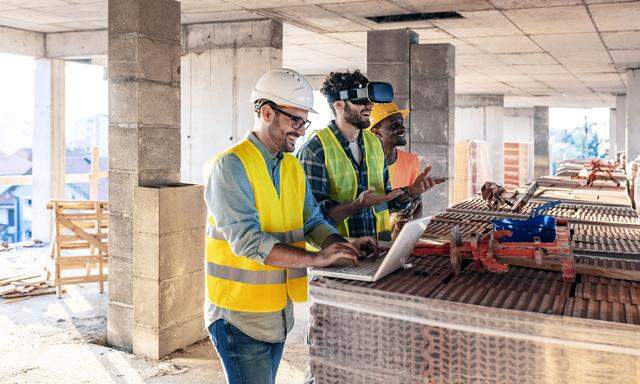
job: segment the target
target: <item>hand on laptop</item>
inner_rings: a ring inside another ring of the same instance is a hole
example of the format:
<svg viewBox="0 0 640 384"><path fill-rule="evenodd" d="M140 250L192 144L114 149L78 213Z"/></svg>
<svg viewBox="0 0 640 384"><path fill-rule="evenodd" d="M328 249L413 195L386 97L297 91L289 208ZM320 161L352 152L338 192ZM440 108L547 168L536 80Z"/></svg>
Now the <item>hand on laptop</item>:
<svg viewBox="0 0 640 384"><path fill-rule="evenodd" d="M379 247L378 240L374 237L369 236L365 237L356 238L351 244L358 249L360 257L368 258L369 257L374 258L378 257L379 251Z"/></svg>
<svg viewBox="0 0 640 384"><path fill-rule="evenodd" d="M347 242L335 242L320 250L313 258L313 263L312 267L320 268L338 264L343 265L355 265L358 263L359 249L352 244Z"/></svg>

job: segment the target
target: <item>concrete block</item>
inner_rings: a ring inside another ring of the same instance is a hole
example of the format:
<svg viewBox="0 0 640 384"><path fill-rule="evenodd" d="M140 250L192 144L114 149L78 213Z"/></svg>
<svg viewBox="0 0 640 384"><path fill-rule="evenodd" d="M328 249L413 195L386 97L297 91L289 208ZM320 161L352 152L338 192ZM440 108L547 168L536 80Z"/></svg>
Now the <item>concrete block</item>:
<svg viewBox="0 0 640 384"><path fill-rule="evenodd" d="M135 171L138 169L138 134L137 129L119 127L114 124L110 124L108 133L110 150L109 153L109 169Z"/></svg>
<svg viewBox="0 0 640 384"><path fill-rule="evenodd" d="M133 261L128 259L123 259L116 257L109 257L109 298L110 302L116 302L126 304L133 305Z"/></svg>
<svg viewBox="0 0 640 384"><path fill-rule="evenodd" d="M157 330L137 324L134 327L133 338L133 352L137 355L156 360L160 359L181 348L186 347L208 337L206 330L204 329L202 317L200 316L183 323L177 324L171 327L161 330Z"/></svg>
<svg viewBox="0 0 640 384"><path fill-rule="evenodd" d="M455 81L453 77L431 78L422 78L414 79L412 76L411 89L411 109L427 110L436 109L445 109L454 108L455 96L454 91Z"/></svg>
<svg viewBox="0 0 640 384"><path fill-rule="evenodd" d="M160 41L134 35L113 35L109 40L109 75L111 80L130 79L143 79L167 83L179 83L179 67L180 47L177 42Z"/></svg>
<svg viewBox="0 0 640 384"><path fill-rule="evenodd" d="M137 277L133 278L133 302L134 324L139 324L154 329L160 329L159 318L160 309L162 304L160 297L160 281L148 280Z"/></svg>
<svg viewBox="0 0 640 384"><path fill-rule="evenodd" d="M410 79L410 68L409 63L368 63L367 68L367 76L370 81L383 81L388 82L393 85L395 97L404 97L408 99L411 80Z"/></svg>
<svg viewBox="0 0 640 384"><path fill-rule="evenodd" d="M176 169L169 169L147 170L142 170L138 172L138 177L139 185L146 187L151 187L174 184L179 183L181 178L180 169L178 168Z"/></svg>
<svg viewBox="0 0 640 384"><path fill-rule="evenodd" d="M204 227L192 229L160 235L140 232L136 232L134 236L134 242L136 250L136 260L134 264L134 276L154 280L162 280L203 270L204 240Z"/></svg>
<svg viewBox="0 0 640 384"><path fill-rule="evenodd" d="M140 66L139 77L144 79L161 82L179 84L180 76L180 58L181 48L179 42L166 42L142 38L139 42L139 52Z"/></svg>
<svg viewBox="0 0 640 384"><path fill-rule="evenodd" d="M199 271L173 278L160 281L160 302L159 323L160 329L165 328L176 323L184 322L194 317L202 316L204 297L204 271Z"/></svg>
<svg viewBox="0 0 640 384"><path fill-rule="evenodd" d="M107 333L109 345L116 348L132 351L133 347L133 307L130 305L123 304L110 301L108 305L107 320Z"/></svg>
<svg viewBox="0 0 640 384"><path fill-rule="evenodd" d="M445 145L454 139L452 132L452 127L454 119L453 113L453 109L447 110L440 109L426 110L414 109L409 116L411 123L410 137L412 145L422 143L422 144L433 143Z"/></svg>
<svg viewBox="0 0 640 384"><path fill-rule="evenodd" d="M133 217L133 195L134 189L138 184L138 175L132 171L116 170L112 169L109 172L109 205L110 212L118 213L124 216Z"/></svg>
<svg viewBox="0 0 640 384"><path fill-rule="evenodd" d="M135 33L139 33L148 37L174 41L180 41L180 3L172 0L109 0L108 8L109 34L111 35Z"/></svg>
<svg viewBox="0 0 640 384"><path fill-rule="evenodd" d="M182 184L176 186L153 188L139 187L135 189L135 206L134 225L135 231L159 235L191 229L204 228L206 217L206 208L203 195L203 186Z"/></svg>
<svg viewBox="0 0 640 384"><path fill-rule="evenodd" d="M166 128L142 127L138 129L138 142L136 146L138 149L138 165L138 171L158 169L180 169L181 156L180 149L181 131L176 128Z"/></svg>
<svg viewBox="0 0 640 384"><path fill-rule="evenodd" d="M109 120L110 124L135 124L140 121L139 106L139 90L140 84L132 81L125 81L123 82L109 81Z"/></svg>
<svg viewBox="0 0 640 384"><path fill-rule="evenodd" d="M429 77L436 76L455 76L455 47L450 44L421 44L417 45L411 45L411 77L425 76Z"/></svg>
<svg viewBox="0 0 640 384"><path fill-rule="evenodd" d="M450 172L450 164L453 165L452 160L452 152L448 145L434 144L412 144L411 152L417 154L421 162L421 167L423 168L428 164L432 164L432 169L431 174L437 176L453 176Z"/></svg>
<svg viewBox="0 0 640 384"><path fill-rule="evenodd" d="M419 43L419 35L408 29L399 29L397 30L367 31L367 63L373 63L396 62L409 62L410 58L410 45Z"/></svg>
<svg viewBox="0 0 640 384"><path fill-rule="evenodd" d="M432 164L432 170L430 174L433 176L446 176L450 178L444 183L436 186L422 195L423 201L423 215L433 215L444 211L449 205L453 193L454 181L454 169L453 164L455 164L453 145L427 144L412 144L411 151L419 156L422 169L428 164Z"/></svg>
<svg viewBox="0 0 640 384"><path fill-rule="evenodd" d="M116 212L111 211L109 215L109 255L118 258L133 261L133 219L129 216L124 216Z"/></svg>
<svg viewBox="0 0 640 384"><path fill-rule="evenodd" d="M139 87L139 99L140 123L152 126L164 126L179 127L180 123L180 90L179 86L142 82Z"/></svg>
<svg viewBox="0 0 640 384"><path fill-rule="evenodd" d="M109 87L109 121L113 124L128 124L134 126L138 123L153 126L162 126L179 127L180 121L180 86L148 82L142 82L122 80L111 80Z"/></svg>

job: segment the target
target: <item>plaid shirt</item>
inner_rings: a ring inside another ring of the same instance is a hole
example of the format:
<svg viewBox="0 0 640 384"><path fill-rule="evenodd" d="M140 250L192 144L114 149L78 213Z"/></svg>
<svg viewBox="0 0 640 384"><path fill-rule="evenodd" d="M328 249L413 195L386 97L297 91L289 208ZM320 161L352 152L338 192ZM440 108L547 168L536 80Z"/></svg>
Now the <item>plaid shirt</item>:
<svg viewBox="0 0 640 384"><path fill-rule="evenodd" d="M313 135L302 147L298 153L298 157L306 173L311 190L323 213L327 216L328 210L339 203L329 198L329 181L327 171L325 167L325 156L321 141L317 135ZM349 147L349 142L342 134L336 125L334 120L327 126L332 130L350 160L357 174L358 186L357 196L368 188L368 179L366 163L366 153L364 145L363 135L359 134L357 142L362 154L361 165L357 164ZM363 209L349 217L349 233L350 237L376 236L376 221L372 209ZM399 211L407 207L410 202L402 203L399 197L388 202L389 211ZM385 159L383 174L386 194L392 190L390 183L387 164Z"/></svg>

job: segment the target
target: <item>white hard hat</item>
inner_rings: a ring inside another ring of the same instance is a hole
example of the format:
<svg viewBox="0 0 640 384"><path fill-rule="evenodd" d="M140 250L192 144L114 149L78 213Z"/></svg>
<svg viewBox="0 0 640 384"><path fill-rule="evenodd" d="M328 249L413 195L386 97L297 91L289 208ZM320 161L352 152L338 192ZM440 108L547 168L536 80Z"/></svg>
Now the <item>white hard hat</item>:
<svg viewBox="0 0 640 384"><path fill-rule="evenodd" d="M292 106L312 112L317 113L313 108L314 99L312 87L302 75L295 71L290 69L276 69L266 73L259 79L251 93L250 101L253 105L259 100L268 100L280 106Z"/></svg>

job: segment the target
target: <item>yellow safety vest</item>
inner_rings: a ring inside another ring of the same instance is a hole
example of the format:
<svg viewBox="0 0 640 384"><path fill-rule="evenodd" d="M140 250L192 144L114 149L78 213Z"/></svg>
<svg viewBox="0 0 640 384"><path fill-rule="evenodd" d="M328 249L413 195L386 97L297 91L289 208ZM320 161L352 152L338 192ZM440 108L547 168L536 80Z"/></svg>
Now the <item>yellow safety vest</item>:
<svg viewBox="0 0 640 384"><path fill-rule="evenodd" d="M307 300L307 268L287 269L262 264L243 256L235 255L222 232L217 229L213 217L209 216L208 220L206 241L205 262L207 295L210 302L220 307L238 311L253 312L273 312L281 310L286 306L287 296L294 302L303 302ZM255 145L246 139L217 155L216 161L225 154L233 153L240 159L251 184L262 231L272 234L283 242L297 247L304 248L303 216L306 178L302 167L294 156L285 153L280 165L280 197L278 194L269 175L263 156Z"/></svg>
<svg viewBox="0 0 640 384"><path fill-rule="evenodd" d="M325 158L325 166L329 180L329 197L339 203L351 201L357 198L358 184L356 171L338 139L328 126L316 132L322 144ZM362 130L365 152L363 156L367 165L368 187L374 189L375 194L385 194L384 173L384 153L380 141L374 134L367 130ZM384 202L371 208L376 219L376 227L377 237L381 240L391 240L391 228L390 217L387 203ZM348 217L340 223L336 223L339 234L349 237Z"/></svg>

